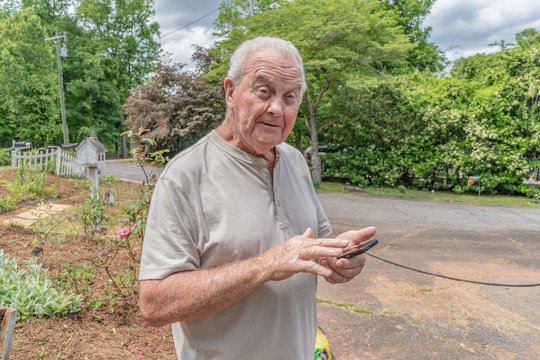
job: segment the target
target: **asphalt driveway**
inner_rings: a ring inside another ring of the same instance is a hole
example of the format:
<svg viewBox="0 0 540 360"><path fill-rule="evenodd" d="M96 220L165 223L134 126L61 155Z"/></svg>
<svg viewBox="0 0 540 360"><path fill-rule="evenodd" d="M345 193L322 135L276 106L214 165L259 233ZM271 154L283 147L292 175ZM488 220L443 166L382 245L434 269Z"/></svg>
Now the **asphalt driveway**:
<svg viewBox="0 0 540 360"><path fill-rule="evenodd" d="M540 287L512 287L479 285L448 280L411 271L368 257L368 262L362 274L350 283L339 285L330 285L323 280L319 282L319 323L326 332L336 359L540 359ZM451 203L385 198L356 194L319 193L319 197L336 232L373 225L378 229L376 236L380 242L370 253L406 266L459 278L488 282L510 284L540 283L540 209L512 208L488 206L471 206Z"/></svg>

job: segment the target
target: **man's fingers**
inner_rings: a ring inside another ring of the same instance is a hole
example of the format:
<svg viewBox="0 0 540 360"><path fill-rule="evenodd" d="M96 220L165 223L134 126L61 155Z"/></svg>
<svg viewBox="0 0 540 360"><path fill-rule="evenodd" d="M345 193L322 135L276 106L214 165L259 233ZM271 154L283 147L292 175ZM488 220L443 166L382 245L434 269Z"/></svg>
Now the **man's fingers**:
<svg viewBox="0 0 540 360"><path fill-rule="evenodd" d="M305 243L303 248L299 250L299 257L302 259L311 259L331 257L335 257L339 256L343 253L343 249L348 245L348 241L344 239L307 239Z"/></svg>
<svg viewBox="0 0 540 360"><path fill-rule="evenodd" d="M347 239L354 242L355 243L359 243L367 240L374 236L376 232L376 228L372 226L357 230L353 230L347 231L337 236L337 238Z"/></svg>
<svg viewBox="0 0 540 360"><path fill-rule="evenodd" d="M322 246L312 246L299 250L299 257L302 259L313 259L331 257L336 257L342 254L342 248L340 247L338 248Z"/></svg>
<svg viewBox="0 0 540 360"><path fill-rule="evenodd" d="M333 273L331 270L312 261L306 261L306 270L304 271L308 272L327 278L331 277Z"/></svg>
<svg viewBox="0 0 540 360"><path fill-rule="evenodd" d="M363 254L357 255L349 259L341 258L342 259L330 258L326 259L328 262L329 266L337 271L343 271L349 269L356 269L364 267L366 263L366 256Z"/></svg>
<svg viewBox="0 0 540 360"><path fill-rule="evenodd" d="M365 255L359 255L350 259L341 259L337 260L334 258L328 258L320 260L320 264L325 267L332 271L332 275L326 278L326 280L332 283L342 283L350 280L357 276L362 270L365 264L366 259ZM343 260L345 264L340 264Z"/></svg>

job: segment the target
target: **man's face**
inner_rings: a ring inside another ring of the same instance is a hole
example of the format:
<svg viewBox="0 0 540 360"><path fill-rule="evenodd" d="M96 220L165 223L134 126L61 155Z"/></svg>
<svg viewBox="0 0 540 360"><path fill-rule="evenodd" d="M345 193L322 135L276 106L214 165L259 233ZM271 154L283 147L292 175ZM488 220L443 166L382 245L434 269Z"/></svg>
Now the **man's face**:
<svg viewBox="0 0 540 360"><path fill-rule="evenodd" d="M288 55L271 48L266 48L258 51L247 61L239 84L234 84L230 78L225 80L225 87L229 116L232 116L235 128L231 143L244 151L257 155L265 155L277 145L284 141L290 133L294 125L301 100L302 73L297 62Z"/></svg>

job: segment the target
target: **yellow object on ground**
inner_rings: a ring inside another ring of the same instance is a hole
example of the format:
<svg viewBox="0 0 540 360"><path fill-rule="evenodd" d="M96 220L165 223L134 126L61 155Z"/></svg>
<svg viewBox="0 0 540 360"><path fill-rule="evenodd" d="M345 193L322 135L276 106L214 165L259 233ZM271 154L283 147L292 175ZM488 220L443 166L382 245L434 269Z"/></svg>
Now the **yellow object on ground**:
<svg viewBox="0 0 540 360"><path fill-rule="evenodd" d="M326 337L323 332L319 329L318 328L317 334L315 348L314 360L332 360L332 356L330 350L328 341Z"/></svg>

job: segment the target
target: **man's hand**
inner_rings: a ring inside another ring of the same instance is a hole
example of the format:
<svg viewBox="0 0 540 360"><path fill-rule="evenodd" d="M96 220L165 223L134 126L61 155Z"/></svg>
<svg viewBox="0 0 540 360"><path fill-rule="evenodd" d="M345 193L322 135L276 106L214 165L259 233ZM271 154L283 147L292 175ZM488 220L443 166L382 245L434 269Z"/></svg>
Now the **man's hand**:
<svg viewBox="0 0 540 360"><path fill-rule="evenodd" d="M322 258L334 258L342 254L342 249L350 245L350 239L345 238L325 239L313 239L313 232L311 228L307 228L304 234L294 237L262 254L263 263L271 273L270 279L275 281L285 279L299 272L307 272L312 273L326 277L330 277L334 274L332 269L322 266L315 261L312 261Z"/></svg>
<svg viewBox="0 0 540 360"><path fill-rule="evenodd" d="M358 255L348 259L345 258L337 259L340 254L335 257L329 257L320 261L320 264L331 271L331 276L324 276L327 281L333 284L346 282L351 280L361 272L366 262L366 258L364 254ZM345 232L337 236L337 239L345 239L349 240L349 244L347 247L353 246L366 241L375 235L376 230L375 227L369 227L359 230L353 230Z"/></svg>

